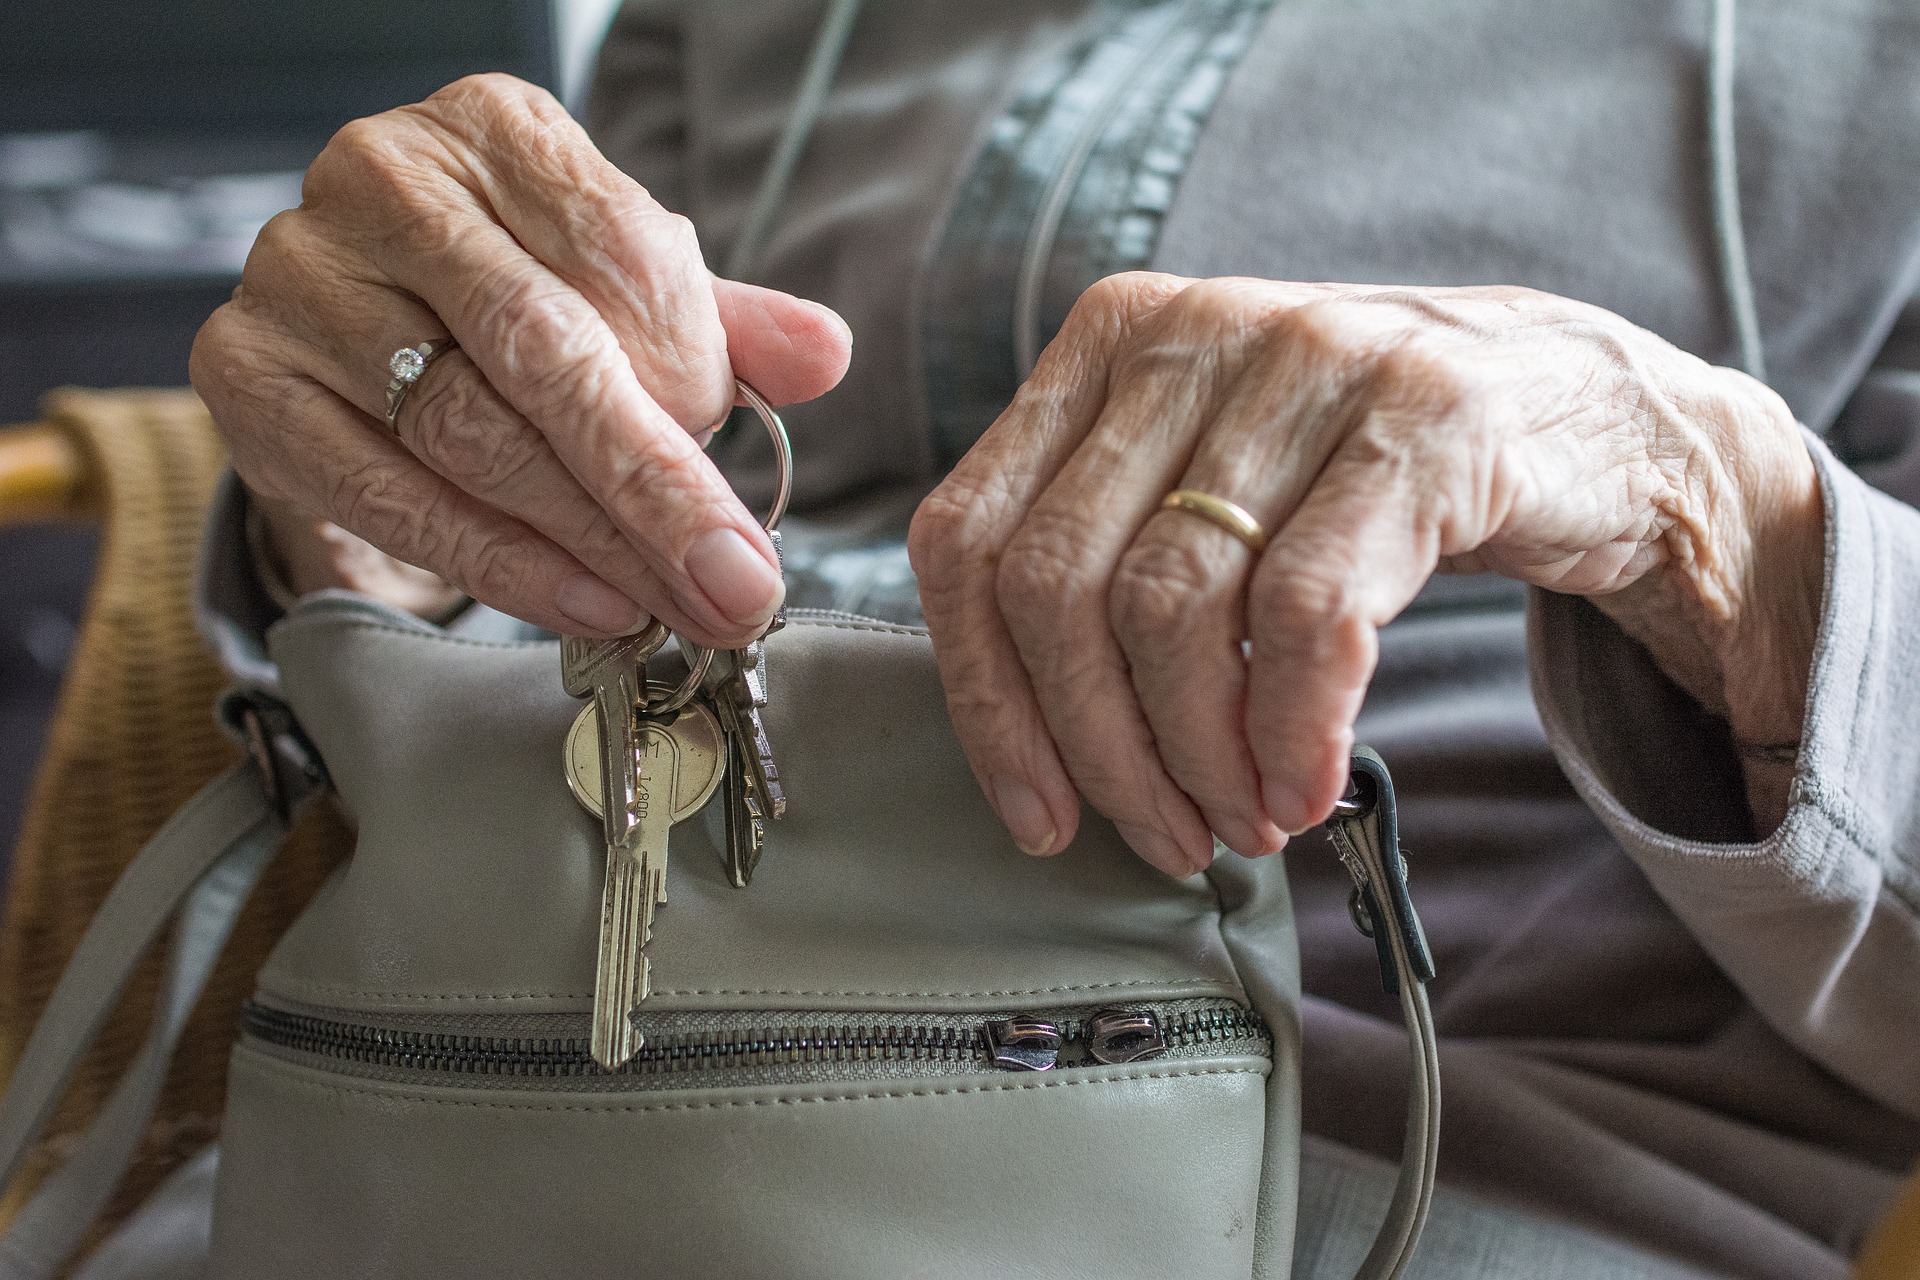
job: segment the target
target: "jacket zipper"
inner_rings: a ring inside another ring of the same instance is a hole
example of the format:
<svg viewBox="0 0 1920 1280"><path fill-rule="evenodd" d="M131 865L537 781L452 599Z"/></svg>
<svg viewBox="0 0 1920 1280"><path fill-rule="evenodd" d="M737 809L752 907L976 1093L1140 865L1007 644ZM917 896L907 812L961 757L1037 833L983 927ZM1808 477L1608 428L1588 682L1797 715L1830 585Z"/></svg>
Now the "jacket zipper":
<svg viewBox="0 0 1920 1280"><path fill-rule="evenodd" d="M773 1068L826 1068L835 1076L918 1067L947 1072L1007 1070L1026 1071L1116 1064L1168 1056L1271 1055L1271 1035L1260 1015L1226 1000L1190 1000L1157 1006L1014 1015L1009 1017L845 1015L757 1015L770 1020L743 1027L647 1032L644 1046L617 1072L607 1072L590 1057L588 1035L478 1034L456 1030L395 1028L284 1009L254 1000L243 1014L243 1032L250 1041L299 1059L393 1074L471 1077L644 1084L654 1077Z"/></svg>

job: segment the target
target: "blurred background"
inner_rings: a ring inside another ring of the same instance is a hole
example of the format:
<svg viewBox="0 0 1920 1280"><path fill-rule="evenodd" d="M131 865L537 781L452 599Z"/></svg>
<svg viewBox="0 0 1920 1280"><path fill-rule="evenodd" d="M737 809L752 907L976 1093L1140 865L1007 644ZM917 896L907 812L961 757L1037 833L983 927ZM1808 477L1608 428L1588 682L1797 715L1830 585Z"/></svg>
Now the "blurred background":
<svg viewBox="0 0 1920 1280"><path fill-rule="evenodd" d="M577 109L615 0L248 0L28 0L0 5L0 424L32 420L41 394L56 386L184 386L187 356L197 326L229 295L256 232L272 214L298 203L301 173L334 130L348 120L417 99L471 71L505 71L544 85ZM0 861L12 850L27 786L85 601L95 546L90 529L33 525L0 529Z"/></svg>

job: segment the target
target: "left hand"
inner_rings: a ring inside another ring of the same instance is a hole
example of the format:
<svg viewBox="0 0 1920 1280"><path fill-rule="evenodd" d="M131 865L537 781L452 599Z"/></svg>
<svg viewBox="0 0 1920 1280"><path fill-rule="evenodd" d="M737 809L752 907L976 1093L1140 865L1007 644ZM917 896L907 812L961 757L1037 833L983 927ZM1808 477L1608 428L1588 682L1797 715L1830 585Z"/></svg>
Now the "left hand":
<svg viewBox="0 0 1920 1280"><path fill-rule="evenodd" d="M1189 279L1143 273L1102 280L1085 294L1010 407L917 513L909 543L957 732L990 801L1028 852L1055 853L1073 838L1082 795L1153 865L1182 876L1210 863L1213 833L1242 854L1268 853L1327 814L1345 784L1355 718L1377 657L1377 635L1435 571L1496 571L1541 587L1591 596L1743 742L1797 739L1819 605L1824 534L1817 476L1789 409L1759 381L1703 362L1600 308L1519 288L1434 289ZM1158 507L1173 488L1201 489L1246 507L1271 536L1261 556L1209 521ZM1750 796L1764 831L1785 804L1749 777Z"/></svg>

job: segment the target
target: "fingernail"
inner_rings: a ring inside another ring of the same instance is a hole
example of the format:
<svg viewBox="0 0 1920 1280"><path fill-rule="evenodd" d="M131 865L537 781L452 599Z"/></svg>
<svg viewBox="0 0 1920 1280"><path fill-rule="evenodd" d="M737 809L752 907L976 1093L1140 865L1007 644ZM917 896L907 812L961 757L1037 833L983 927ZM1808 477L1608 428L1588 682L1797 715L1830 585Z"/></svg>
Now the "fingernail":
<svg viewBox="0 0 1920 1280"><path fill-rule="evenodd" d="M555 593L555 605L561 612L588 630L611 635L627 635L639 630L649 621L647 613L623 594L591 574L574 574L562 582Z"/></svg>
<svg viewBox="0 0 1920 1280"><path fill-rule="evenodd" d="M783 582L772 564L738 531L729 527L712 530L696 539L685 556L685 568L697 586L730 621L749 628L769 622L783 597Z"/></svg>
<svg viewBox="0 0 1920 1280"><path fill-rule="evenodd" d="M991 785L995 806L1018 847L1027 854L1037 856L1049 853L1057 837L1057 829L1042 799L1034 789L1013 778L1001 776L993 779Z"/></svg>
<svg viewBox="0 0 1920 1280"><path fill-rule="evenodd" d="M1286 784L1276 781L1267 781L1263 787L1263 798L1266 809L1276 825L1290 836L1298 835L1314 826L1305 800L1299 793Z"/></svg>
<svg viewBox="0 0 1920 1280"><path fill-rule="evenodd" d="M1190 875L1204 866L1205 862L1197 862L1169 836L1156 830L1115 822L1115 828L1132 849L1153 865L1176 876Z"/></svg>

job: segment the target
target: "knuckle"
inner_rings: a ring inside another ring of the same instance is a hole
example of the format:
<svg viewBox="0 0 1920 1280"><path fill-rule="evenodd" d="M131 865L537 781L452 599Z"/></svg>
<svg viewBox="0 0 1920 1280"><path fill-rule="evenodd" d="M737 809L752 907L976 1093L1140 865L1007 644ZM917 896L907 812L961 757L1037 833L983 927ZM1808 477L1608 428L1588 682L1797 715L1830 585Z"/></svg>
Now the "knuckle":
<svg viewBox="0 0 1920 1280"><path fill-rule="evenodd" d="M1106 276L1096 281L1085 289L1069 310L1069 323L1077 317L1083 320L1091 317L1082 313L1103 315L1124 306L1136 287L1134 279L1137 273L1125 272Z"/></svg>
<svg viewBox="0 0 1920 1280"><path fill-rule="evenodd" d="M428 102L441 102L494 111L526 107L549 95L529 82L503 72L480 72L463 76L430 95Z"/></svg>
<svg viewBox="0 0 1920 1280"><path fill-rule="evenodd" d="M662 449L656 441L633 454L607 488L604 505L617 522L655 546L661 544L668 527L692 531L727 522L722 500L714 494L707 482L705 457L697 452L673 452Z"/></svg>
<svg viewBox="0 0 1920 1280"><path fill-rule="evenodd" d="M701 261L697 230L691 219L682 214L660 208L637 187L625 198L609 202L607 231L632 260L667 276L677 284L691 274L690 268Z"/></svg>
<svg viewBox="0 0 1920 1280"><path fill-rule="evenodd" d="M1192 287L1184 278L1152 271L1127 271L1102 277L1084 290L1070 309L1062 332L1089 330L1097 332L1124 327L1162 303Z"/></svg>
<svg viewBox="0 0 1920 1280"><path fill-rule="evenodd" d="M489 333L493 357L510 372L516 397L527 396L533 404L551 405L595 399L606 393L609 372L625 364L606 326L582 322L580 301L564 283L542 277L522 262L506 260L481 270L473 281L470 313L476 317L476 327Z"/></svg>
<svg viewBox="0 0 1920 1280"><path fill-rule="evenodd" d="M340 526L393 555L442 572L444 567L433 553L441 521L435 518L439 502L420 503L400 480L400 472L393 462L374 460L336 473L325 497L325 508Z"/></svg>
<svg viewBox="0 0 1920 1280"><path fill-rule="evenodd" d="M1200 603L1214 591L1217 572L1194 547L1156 539L1136 544L1123 558L1114 579L1109 601L1109 621L1129 656L1147 658L1179 649L1200 621Z"/></svg>
<svg viewBox="0 0 1920 1280"><path fill-rule="evenodd" d="M287 373L273 337L238 302L230 301L215 310L197 332L188 357L189 382L220 419L230 404L248 401L263 386L278 383Z"/></svg>
<svg viewBox="0 0 1920 1280"><path fill-rule="evenodd" d="M1071 535L1060 527L1062 522L1035 512L1006 547L995 572L995 596L1008 620L1032 621L1042 618L1054 619L1084 603L1089 591L1091 575Z"/></svg>
<svg viewBox="0 0 1920 1280"><path fill-rule="evenodd" d="M1372 379L1377 396L1401 404L1416 404L1437 413L1452 413L1470 399L1473 387L1462 365L1447 352L1410 334L1383 349L1373 361Z"/></svg>
<svg viewBox="0 0 1920 1280"><path fill-rule="evenodd" d="M470 594L483 593L510 597L516 585L515 575L511 570L511 543L502 533L456 522L448 531L442 551L450 580Z"/></svg>
<svg viewBox="0 0 1920 1280"><path fill-rule="evenodd" d="M304 238L300 210L284 210L271 218L260 228L249 251L242 270L242 287L272 293L272 281L278 277L283 264L296 259L302 251Z"/></svg>
<svg viewBox="0 0 1920 1280"><path fill-rule="evenodd" d="M411 414L410 447L445 477L466 490L483 496L498 490L532 461L528 431L522 431L471 365L462 365L435 381L423 398Z"/></svg>
<svg viewBox="0 0 1920 1280"><path fill-rule="evenodd" d="M416 108L401 108L350 122L339 130L309 168L303 188L303 212L349 231L348 239L405 252L423 253L444 249L480 215L481 209L450 173L447 144L423 120Z"/></svg>
<svg viewBox="0 0 1920 1280"><path fill-rule="evenodd" d="M956 473L943 482L920 503L909 525L907 544L909 561L923 589L940 595L986 563L985 550L979 545L983 517L988 507L979 491Z"/></svg>
<svg viewBox="0 0 1920 1280"><path fill-rule="evenodd" d="M399 158L398 125L393 112L355 119L340 127L310 165L303 184L303 200L316 205L331 203L335 200L359 201L391 185L393 170Z"/></svg>
<svg viewBox="0 0 1920 1280"><path fill-rule="evenodd" d="M217 408L216 402L223 399L243 337L246 326L235 303L228 302L215 309L197 331L190 350L188 364L189 380L202 399Z"/></svg>
<svg viewBox="0 0 1920 1280"><path fill-rule="evenodd" d="M1298 567L1276 569L1258 575L1248 602L1256 651L1273 650L1291 658L1345 662L1367 651L1372 633L1360 587L1343 574Z"/></svg>
<svg viewBox="0 0 1920 1280"><path fill-rule="evenodd" d="M311 319L365 306L356 295L363 289L359 257L328 236L305 210L295 209L280 213L264 225L247 257L235 298L252 309L296 319Z"/></svg>
<svg viewBox="0 0 1920 1280"><path fill-rule="evenodd" d="M1340 298L1314 300L1275 312L1269 326L1273 339L1290 350L1311 359L1341 365L1368 351L1369 345L1361 312L1366 304Z"/></svg>

